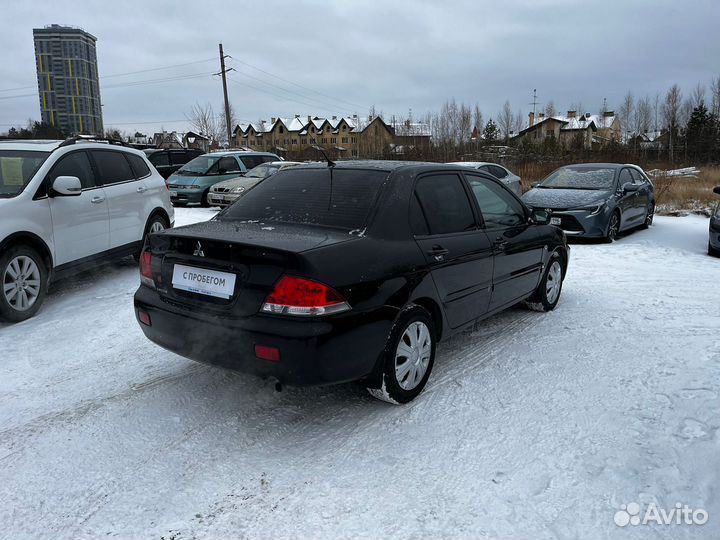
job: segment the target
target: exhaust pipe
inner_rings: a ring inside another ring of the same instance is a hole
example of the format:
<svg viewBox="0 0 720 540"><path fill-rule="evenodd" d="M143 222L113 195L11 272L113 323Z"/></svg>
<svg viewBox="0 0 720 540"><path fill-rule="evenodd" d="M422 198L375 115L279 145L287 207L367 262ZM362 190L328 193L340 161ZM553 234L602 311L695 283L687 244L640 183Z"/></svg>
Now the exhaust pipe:
<svg viewBox="0 0 720 540"><path fill-rule="evenodd" d="M272 385L273 383L273 386L276 392L282 392L283 388L283 385L277 378L273 377L269 377L269 380Z"/></svg>

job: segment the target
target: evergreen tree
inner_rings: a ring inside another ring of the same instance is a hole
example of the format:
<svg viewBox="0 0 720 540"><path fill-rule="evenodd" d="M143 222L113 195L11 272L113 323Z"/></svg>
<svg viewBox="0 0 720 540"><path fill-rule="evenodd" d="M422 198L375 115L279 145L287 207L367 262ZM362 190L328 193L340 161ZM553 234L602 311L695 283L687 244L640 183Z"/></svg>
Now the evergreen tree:
<svg viewBox="0 0 720 540"><path fill-rule="evenodd" d="M488 142L497 140L498 136L498 128L494 121L490 118L487 123L483 131L483 138Z"/></svg>

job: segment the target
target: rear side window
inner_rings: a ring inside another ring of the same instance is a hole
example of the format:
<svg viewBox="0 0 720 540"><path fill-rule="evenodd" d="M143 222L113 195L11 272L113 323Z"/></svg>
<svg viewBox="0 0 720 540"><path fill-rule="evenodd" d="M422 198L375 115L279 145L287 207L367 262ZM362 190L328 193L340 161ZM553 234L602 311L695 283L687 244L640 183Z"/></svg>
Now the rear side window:
<svg viewBox="0 0 720 540"><path fill-rule="evenodd" d="M127 159L128 159L135 174L136 178L143 178L150 175L150 170L145 161L139 156L132 154L126 154Z"/></svg>
<svg viewBox="0 0 720 540"><path fill-rule="evenodd" d="M134 180L134 174L128 162L122 153L113 151L92 151L92 156L95 162L99 176L99 183L103 185L107 185Z"/></svg>
<svg viewBox="0 0 720 540"><path fill-rule="evenodd" d="M158 152L150 155L148 160L155 166L165 166L169 165L169 158L167 152Z"/></svg>
<svg viewBox="0 0 720 540"><path fill-rule="evenodd" d="M170 159L173 165L182 165L186 163L191 159L197 156L190 155L185 151L172 151L168 154L170 155Z"/></svg>
<svg viewBox="0 0 720 540"><path fill-rule="evenodd" d="M46 186L50 187L53 181L60 176L74 176L79 178L84 189L96 187L95 176L86 152L82 151L68 154L59 159L48 175Z"/></svg>
<svg viewBox="0 0 720 540"><path fill-rule="evenodd" d="M506 170L504 168L494 165L489 165L488 168L489 172L494 176L499 179L505 178L508 174Z"/></svg>
<svg viewBox="0 0 720 540"><path fill-rule="evenodd" d="M470 203L459 176L454 175L437 175L422 177L416 183L415 192L430 228L430 234L436 235L467 231L475 228L475 222Z"/></svg>
<svg viewBox="0 0 720 540"><path fill-rule="evenodd" d="M219 219L224 220L258 220L262 222L276 222L306 224L332 227L352 230L364 227L388 173L379 171L349 170L334 170L327 168L315 168L311 169L285 169L261 182L230 207Z"/></svg>
<svg viewBox="0 0 720 540"><path fill-rule="evenodd" d="M253 168L263 163L274 161L274 158L267 156L241 156L240 159L248 170Z"/></svg>
<svg viewBox="0 0 720 540"><path fill-rule="evenodd" d="M418 236L429 235L430 233L429 228L416 194L413 194L411 198L409 216L409 221L411 229L414 235Z"/></svg>

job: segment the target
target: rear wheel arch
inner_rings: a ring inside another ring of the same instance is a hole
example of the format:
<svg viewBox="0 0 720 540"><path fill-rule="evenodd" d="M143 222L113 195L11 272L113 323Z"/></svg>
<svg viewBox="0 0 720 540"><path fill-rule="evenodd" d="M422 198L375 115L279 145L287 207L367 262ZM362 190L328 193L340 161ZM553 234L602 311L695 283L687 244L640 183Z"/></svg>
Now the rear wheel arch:
<svg viewBox="0 0 720 540"><path fill-rule="evenodd" d="M431 316L435 329L434 327L436 342L441 339L443 331L443 320L441 308L436 301L428 297L420 297L422 298L413 299L409 305L413 304L421 307L428 311Z"/></svg>
<svg viewBox="0 0 720 540"><path fill-rule="evenodd" d="M168 214L164 208L158 207L152 211L148 217L145 227L145 231L147 231L147 226L155 216L159 216L164 219L168 227L170 226L170 219Z"/></svg>
<svg viewBox="0 0 720 540"><path fill-rule="evenodd" d="M569 261L567 250L563 247L559 247L554 250L560 256L563 274L563 279L566 275L567 269ZM551 254L550 256L552 256L552 252Z"/></svg>

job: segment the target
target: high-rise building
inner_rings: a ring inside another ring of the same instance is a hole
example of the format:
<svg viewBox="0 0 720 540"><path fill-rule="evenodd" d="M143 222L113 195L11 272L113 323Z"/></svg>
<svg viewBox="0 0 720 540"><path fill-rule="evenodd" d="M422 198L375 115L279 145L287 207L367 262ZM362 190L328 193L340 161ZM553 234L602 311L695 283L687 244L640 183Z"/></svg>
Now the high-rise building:
<svg viewBox="0 0 720 540"><path fill-rule="evenodd" d="M42 121L63 131L67 134L84 134L103 135L103 126L96 54L96 38L82 29L53 24L41 29L33 29L40 105Z"/></svg>

